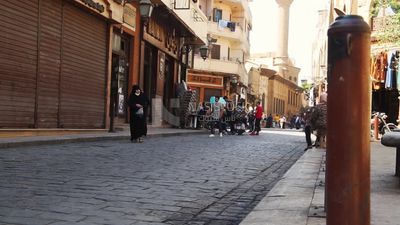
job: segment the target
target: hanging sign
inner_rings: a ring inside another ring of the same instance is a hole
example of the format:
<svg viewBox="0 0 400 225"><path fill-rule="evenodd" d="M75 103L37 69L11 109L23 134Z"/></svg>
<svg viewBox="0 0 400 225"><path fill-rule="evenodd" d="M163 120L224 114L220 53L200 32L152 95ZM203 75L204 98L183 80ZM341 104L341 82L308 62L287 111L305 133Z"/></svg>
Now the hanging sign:
<svg viewBox="0 0 400 225"><path fill-rule="evenodd" d="M123 22L134 28L136 28L136 8L133 8L127 5L125 7L124 5L123 16Z"/></svg>

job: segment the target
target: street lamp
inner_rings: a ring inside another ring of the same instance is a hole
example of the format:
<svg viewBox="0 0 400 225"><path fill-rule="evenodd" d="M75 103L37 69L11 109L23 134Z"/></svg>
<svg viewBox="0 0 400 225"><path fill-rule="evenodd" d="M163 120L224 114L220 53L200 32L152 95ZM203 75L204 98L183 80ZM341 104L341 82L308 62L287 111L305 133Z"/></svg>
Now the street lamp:
<svg viewBox="0 0 400 225"><path fill-rule="evenodd" d="M153 9L153 5L151 1L149 0L140 0L139 5L140 9L140 15L142 20L147 22L151 15Z"/></svg>
<svg viewBox="0 0 400 225"><path fill-rule="evenodd" d="M208 56L208 53L209 49L207 45L204 45L199 48L201 59L202 57L204 61Z"/></svg>

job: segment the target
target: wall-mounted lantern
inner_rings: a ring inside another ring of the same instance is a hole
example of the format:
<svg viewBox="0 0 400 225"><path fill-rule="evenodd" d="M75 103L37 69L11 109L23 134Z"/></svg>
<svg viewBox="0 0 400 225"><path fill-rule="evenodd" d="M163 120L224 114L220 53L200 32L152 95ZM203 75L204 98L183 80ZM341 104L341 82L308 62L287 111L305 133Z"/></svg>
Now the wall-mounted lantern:
<svg viewBox="0 0 400 225"><path fill-rule="evenodd" d="M153 5L151 1L149 0L140 0L139 4L140 8L140 15L142 20L147 21L151 16L152 11L153 9Z"/></svg>
<svg viewBox="0 0 400 225"><path fill-rule="evenodd" d="M200 55L203 60L205 60L208 56L209 49L207 45L204 45L199 48Z"/></svg>

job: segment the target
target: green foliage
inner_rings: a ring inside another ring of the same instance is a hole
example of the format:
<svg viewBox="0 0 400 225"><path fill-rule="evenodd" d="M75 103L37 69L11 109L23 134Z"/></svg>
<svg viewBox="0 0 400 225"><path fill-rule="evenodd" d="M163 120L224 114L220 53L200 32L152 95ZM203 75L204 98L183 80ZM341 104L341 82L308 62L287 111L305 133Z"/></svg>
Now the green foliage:
<svg viewBox="0 0 400 225"><path fill-rule="evenodd" d="M377 17L378 13L381 8L386 8L390 6L396 14L393 16L388 16L384 18L385 22L384 23L384 27L376 33L377 40L381 44L391 43L392 44L400 44L400 1L398 0L376 0L372 3L371 12L372 17Z"/></svg>
<svg viewBox="0 0 400 225"><path fill-rule="evenodd" d="M379 43L387 43L400 44L400 13L397 13L396 15L389 17L386 18L386 24L382 31L378 32L376 36L379 41Z"/></svg>
<svg viewBox="0 0 400 225"><path fill-rule="evenodd" d="M314 84L304 83L302 85L303 90L310 90L313 85Z"/></svg>
<svg viewBox="0 0 400 225"><path fill-rule="evenodd" d="M313 84L305 83L304 83L300 86L302 86L303 92L304 95L306 100L309 100L310 96L310 91L313 86Z"/></svg>
<svg viewBox="0 0 400 225"><path fill-rule="evenodd" d="M371 15L372 17L376 17L378 14L380 9L383 8L385 9L386 8L390 6L396 14L399 13L400 13L400 1L398 0L376 0L374 1L373 1L371 9Z"/></svg>

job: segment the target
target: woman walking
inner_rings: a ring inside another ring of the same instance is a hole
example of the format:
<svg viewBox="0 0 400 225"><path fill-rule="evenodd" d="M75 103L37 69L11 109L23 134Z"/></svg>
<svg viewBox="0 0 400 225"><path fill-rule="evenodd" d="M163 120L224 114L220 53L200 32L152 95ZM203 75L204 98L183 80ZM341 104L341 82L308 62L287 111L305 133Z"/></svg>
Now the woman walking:
<svg viewBox="0 0 400 225"><path fill-rule="evenodd" d="M146 97L139 87L140 86L134 85L132 89L132 92L129 98L128 105L130 108L130 124L131 138L131 142L143 142L143 137L147 135L146 112L147 105L148 101Z"/></svg>

